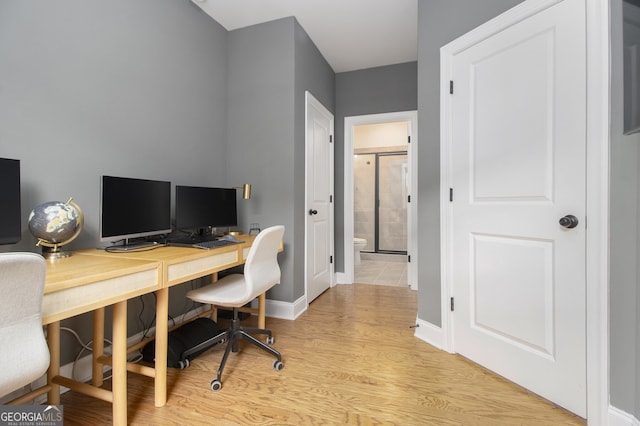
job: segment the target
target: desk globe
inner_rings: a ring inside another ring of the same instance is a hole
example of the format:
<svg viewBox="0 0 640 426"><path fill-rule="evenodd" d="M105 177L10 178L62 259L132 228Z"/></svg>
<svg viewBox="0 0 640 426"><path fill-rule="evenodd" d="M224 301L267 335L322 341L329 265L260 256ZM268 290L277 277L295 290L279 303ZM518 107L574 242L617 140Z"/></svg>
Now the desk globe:
<svg viewBox="0 0 640 426"><path fill-rule="evenodd" d="M29 215L28 224L29 230L38 239L37 246L41 246L43 256L48 259L56 259L70 256L70 253L62 250L61 247L73 241L81 232L84 222L84 216L80 207L70 198L66 203L57 201L47 202L36 206Z"/></svg>

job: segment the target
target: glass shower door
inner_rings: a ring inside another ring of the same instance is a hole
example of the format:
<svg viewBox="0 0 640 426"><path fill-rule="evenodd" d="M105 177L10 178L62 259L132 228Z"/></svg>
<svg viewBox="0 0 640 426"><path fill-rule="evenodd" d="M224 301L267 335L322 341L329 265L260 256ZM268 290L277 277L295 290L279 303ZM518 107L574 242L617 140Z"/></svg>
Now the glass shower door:
<svg viewBox="0 0 640 426"><path fill-rule="evenodd" d="M376 251L383 252L407 252L407 208L408 186L408 173L407 154L380 154L378 160L378 212L377 216L378 244Z"/></svg>

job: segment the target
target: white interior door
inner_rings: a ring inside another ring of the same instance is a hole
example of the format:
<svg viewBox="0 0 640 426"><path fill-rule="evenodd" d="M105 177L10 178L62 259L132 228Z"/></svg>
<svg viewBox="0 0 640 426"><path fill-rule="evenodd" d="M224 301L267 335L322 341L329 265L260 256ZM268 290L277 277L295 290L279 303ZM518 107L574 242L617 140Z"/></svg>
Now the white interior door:
<svg viewBox="0 0 640 426"><path fill-rule="evenodd" d="M333 255L333 206L332 202L333 184L333 115L307 91L306 96L306 257L305 271L307 303L312 301L331 286L333 271L332 259Z"/></svg>
<svg viewBox="0 0 640 426"><path fill-rule="evenodd" d="M449 135L450 168L447 180L451 183L447 217L450 255L446 275L450 278L453 307L453 349L459 353L581 416L586 417L585 257L586 157L586 100L585 5L583 0L565 0L455 52L449 59L451 74L443 78L451 81ZM560 219L571 214L579 221L576 227L560 225Z"/></svg>

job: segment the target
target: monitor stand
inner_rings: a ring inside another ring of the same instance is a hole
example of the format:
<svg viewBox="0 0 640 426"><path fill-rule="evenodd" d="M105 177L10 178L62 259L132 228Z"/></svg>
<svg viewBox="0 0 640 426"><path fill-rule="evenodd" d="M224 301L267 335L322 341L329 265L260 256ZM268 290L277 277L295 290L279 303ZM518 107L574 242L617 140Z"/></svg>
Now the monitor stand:
<svg viewBox="0 0 640 426"><path fill-rule="evenodd" d="M125 239L123 243L110 246L104 249L107 251L112 252L121 252L134 251L142 249L145 249L161 245L157 242L153 241L130 241L129 239Z"/></svg>

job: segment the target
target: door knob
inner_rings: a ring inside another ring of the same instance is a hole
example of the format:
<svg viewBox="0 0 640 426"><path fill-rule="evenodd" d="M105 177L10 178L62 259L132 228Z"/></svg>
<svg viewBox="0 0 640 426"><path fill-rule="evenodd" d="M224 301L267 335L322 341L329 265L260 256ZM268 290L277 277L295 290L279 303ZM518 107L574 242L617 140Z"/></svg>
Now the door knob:
<svg viewBox="0 0 640 426"><path fill-rule="evenodd" d="M318 211L314 209L310 209L309 211L309 215L315 215L319 212Z"/></svg>
<svg viewBox="0 0 640 426"><path fill-rule="evenodd" d="M569 229L574 228L578 225L579 222L577 217L573 215L566 215L559 220L559 224L564 227Z"/></svg>

